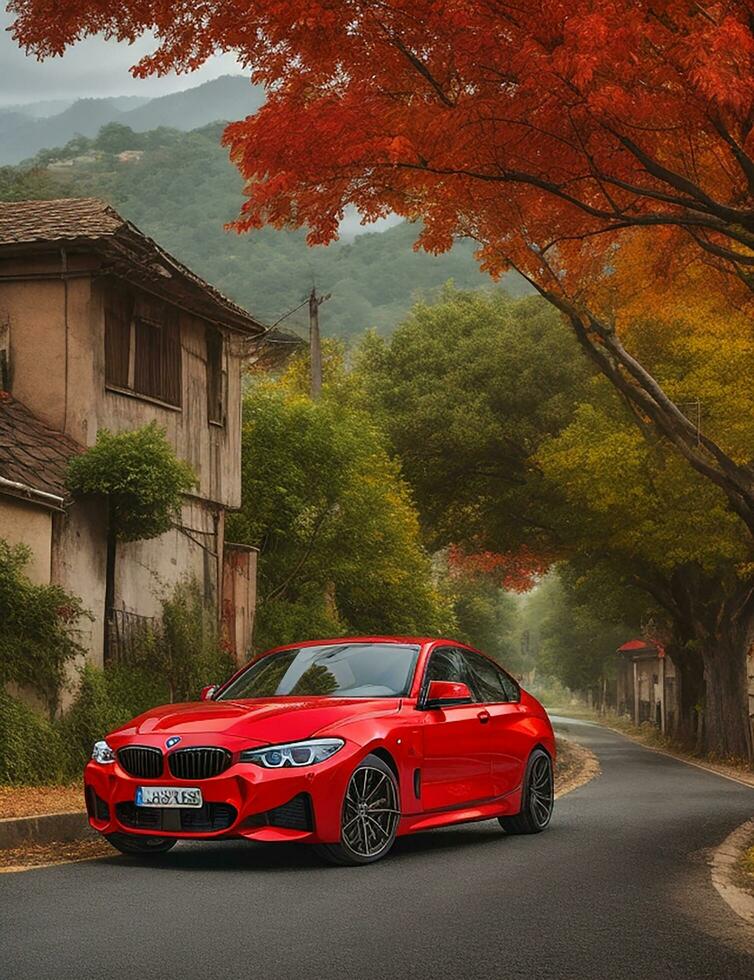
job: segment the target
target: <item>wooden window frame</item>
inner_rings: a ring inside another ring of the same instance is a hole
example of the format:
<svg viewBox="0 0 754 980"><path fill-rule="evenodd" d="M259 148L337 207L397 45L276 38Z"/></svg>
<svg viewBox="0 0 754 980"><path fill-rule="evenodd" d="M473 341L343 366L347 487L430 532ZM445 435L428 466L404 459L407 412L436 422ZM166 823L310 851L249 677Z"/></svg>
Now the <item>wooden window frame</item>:
<svg viewBox="0 0 754 980"><path fill-rule="evenodd" d="M205 331L206 347L206 377L207 399L207 416L209 424L224 427L226 422L227 412L227 379L225 338L222 331L216 326L207 326Z"/></svg>
<svg viewBox="0 0 754 980"><path fill-rule="evenodd" d="M109 390L154 403L181 412L183 399L183 365L180 316L178 310L169 304L150 299L148 305L138 303L133 291L119 284L107 286L105 301L105 387ZM128 326L123 325L127 316Z"/></svg>

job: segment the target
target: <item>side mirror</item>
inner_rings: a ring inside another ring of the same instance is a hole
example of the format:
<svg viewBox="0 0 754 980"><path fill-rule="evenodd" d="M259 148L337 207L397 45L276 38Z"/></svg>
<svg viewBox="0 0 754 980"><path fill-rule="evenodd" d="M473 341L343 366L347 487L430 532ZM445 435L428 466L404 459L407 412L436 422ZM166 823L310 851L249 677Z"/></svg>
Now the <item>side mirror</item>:
<svg viewBox="0 0 754 980"><path fill-rule="evenodd" d="M434 709L470 703L473 701L471 692L466 683L436 680L430 682L424 702L424 707L428 709Z"/></svg>
<svg viewBox="0 0 754 980"><path fill-rule="evenodd" d="M218 689L218 685L210 685L204 687L201 692L200 697L201 701L209 701L213 700L214 694Z"/></svg>

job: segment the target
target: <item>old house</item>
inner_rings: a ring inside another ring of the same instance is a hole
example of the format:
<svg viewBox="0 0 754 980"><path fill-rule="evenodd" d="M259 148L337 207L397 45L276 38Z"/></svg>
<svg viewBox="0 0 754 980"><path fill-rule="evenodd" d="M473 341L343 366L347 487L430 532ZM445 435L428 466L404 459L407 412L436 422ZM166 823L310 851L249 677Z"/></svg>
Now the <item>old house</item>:
<svg viewBox="0 0 754 980"><path fill-rule="evenodd" d="M255 553L225 541L225 512L240 505L240 466L241 364L249 343L264 332L259 322L189 270L103 202L89 199L0 203L0 538L27 544L33 552L29 572L39 582L55 582L80 596L95 618L87 628L86 645L93 663L102 664L105 616L116 638L141 621L159 616L163 599L186 576L199 581L205 602L221 620L226 640L239 657L248 647L255 606ZM191 465L199 481L195 492L185 498L179 525L159 538L126 544L119 548L113 609L105 610L105 516L98 500L69 500L64 483L66 462L74 452L93 444L101 427L116 432L139 427L154 420L164 429L177 455Z"/></svg>
<svg viewBox="0 0 754 980"><path fill-rule="evenodd" d="M678 691L675 665L661 644L642 639L631 639L618 648L619 662L617 676L617 713L628 715L636 725L649 721L664 733L673 733L678 717Z"/></svg>

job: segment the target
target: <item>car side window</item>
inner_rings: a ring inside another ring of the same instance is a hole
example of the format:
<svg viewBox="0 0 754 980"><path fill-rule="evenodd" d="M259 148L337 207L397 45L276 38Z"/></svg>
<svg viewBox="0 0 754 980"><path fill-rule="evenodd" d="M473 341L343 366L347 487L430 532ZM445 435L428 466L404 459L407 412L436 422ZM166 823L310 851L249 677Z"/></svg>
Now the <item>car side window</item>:
<svg viewBox="0 0 754 980"><path fill-rule="evenodd" d="M447 647L436 649L431 653L424 681L425 687L432 681L468 682L466 678L457 651L453 648Z"/></svg>
<svg viewBox="0 0 754 980"><path fill-rule="evenodd" d="M520 702L521 698L521 692L519 684L506 672L500 668L495 668L499 674L504 688L508 696L507 700L511 702Z"/></svg>
<svg viewBox="0 0 754 980"><path fill-rule="evenodd" d="M514 681L502 670L485 657L471 651L463 650L460 653L465 663L471 679L471 683L478 693L479 700L489 703L500 703L520 700L518 688Z"/></svg>

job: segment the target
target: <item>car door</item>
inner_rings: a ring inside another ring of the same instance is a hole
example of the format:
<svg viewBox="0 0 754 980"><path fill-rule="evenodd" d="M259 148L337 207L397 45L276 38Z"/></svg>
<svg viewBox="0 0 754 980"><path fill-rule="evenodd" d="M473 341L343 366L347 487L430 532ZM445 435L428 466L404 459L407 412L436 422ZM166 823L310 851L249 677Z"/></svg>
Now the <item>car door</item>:
<svg viewBox="0 0 754 980"><path fill-rule="evenodd" d="M490 799L493 795L492 782L492 760L488 741L484 736L485 719L481 716L482 706L475 702L424 711L422 727L423 761L421 775L421 800L424 811L457 808ZM425 692L430 680L445 680L469 684L458 649L451 647L439 647L432 652L426 669L422 688Z"/></svg>
<svg viewBox="0 0 754 980"><path fill-rule="evenodd" d="M530 739L522 723L526 714L520 703L520 695L516 683L500 668L489 659L474 651L462 649L460 654L472 688L480 703L489 714L489 719L483 730L491 760L493 796L498 797L517 789L521 782L530 747Z"/></svg>

